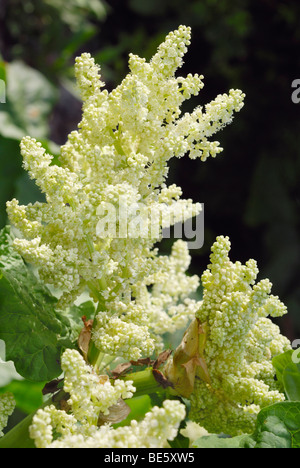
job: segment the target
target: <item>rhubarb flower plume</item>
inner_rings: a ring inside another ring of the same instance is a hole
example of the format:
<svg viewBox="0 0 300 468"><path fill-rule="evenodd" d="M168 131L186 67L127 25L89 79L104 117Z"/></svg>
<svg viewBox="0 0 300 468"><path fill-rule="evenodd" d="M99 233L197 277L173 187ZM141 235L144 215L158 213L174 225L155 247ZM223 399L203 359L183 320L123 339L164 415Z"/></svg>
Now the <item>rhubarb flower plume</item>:
<svg viewBox="0 0 300 468"><path fill-rule="evenodd" d="M196 375L194 392L191 396L191 408L190 417L211 432L223 432L230 435L253 432L257 415L261 408L286 399L275 377L275 370L272 364L272 358L291 348L289 340L280 334L280 328L272 322L271 317L280 317L287 312L286 306L275 296L270 294L272 285L267 278L255 283L258 272L257 263L253 260L249 260L244 265L239 262L232 263L229 258L230 242L228 237L219 236L212 248L211 263L201 278L204 289L203 301L196 314L196 318L205 326L206 333L203 357L206 365L206 379L203 378L203 372Z"/></svg>
<svg viewBox="0 0 300 468"><path fill-rule="evenodd" d="M204 161L210 156L214 157L223 149L211 137L231 121L234 113L242 109L244 94L239 90L230 90L228 94L222 94L204 107L199 106L190 114L181 112L182 103L203 88L203 77L197 74L184 77L175 75L190 44L191 32L190 27L180 26L177 30L169 33L150 62L133 54L129 56L130 71L119 86L109 93L100 77L100 67L87 52L76 58L75 74L82 101L82 118L77 130L71 132L61 149L58 164L54 163L52 155L48 154L39 142L28 136L21 141L21 150L24 167L45 196L45 201L21 206L15 198L6 204L9 218L19 233L13 244L22 257L37 268L40 278L47 284L53 285L60 293L59 308L69 307L87 289L95 302L101 304L98 315L100 326L94 330L93 339L101 352L136 359L145 351L149 354L161 343L158 322L175 329L184 326L193 315L197 307L187 296L198 285L196 277L187 277L184 269L175 266L176 249L187 258L181 243L176 244L171 258L159 255L155 244L162 239L162 231L179 221L183 222L200 213L201 204L181 198L182 190L174 184L167 186L168 164L172 157L180 158L186 154L192 159L199 158ZM119 342L111 329L113 322L118 330L125 329L131 344L132 353L120 333ZM166 276L171 273L174 293L166 285ZM159 293L159 285L166 290L166 294ZM142 214L137 217L137 206Z"/></svg>

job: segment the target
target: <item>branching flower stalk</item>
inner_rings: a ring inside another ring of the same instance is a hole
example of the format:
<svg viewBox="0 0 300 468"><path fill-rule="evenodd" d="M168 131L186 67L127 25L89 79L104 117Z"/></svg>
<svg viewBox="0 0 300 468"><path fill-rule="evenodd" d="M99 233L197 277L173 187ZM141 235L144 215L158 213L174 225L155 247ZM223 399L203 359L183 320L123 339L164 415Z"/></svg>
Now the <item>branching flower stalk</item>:
<svg viewBox="0 0 300 468"><path fill-rule="evenodd" d="M253 286L257 272L255 261L233 264L228 260L229 240L220 236L213 247L212 264L202 276L204 291L203 301L191 299L201 280L187 273L191 259L186 242L179 240L175 241L170 256L160 255L156 245L162 238L163 229L196 216L202 204L183 199L181 187L167 184L168 164L172 157L182 158L186 153L191 159L214 157L222 151L218 141L210 140L214 134L232 121L233 114L243 108L244 93L232 89L205 106L197 106L193 112L182 114L181 105L203 88L202 76L189 74L186 78L175 75L190 42L191 28L181 25L176 31L169 33L150 62L133 54L129 56L129 73L115 90L108 94L100 77L100 68L86 52L76 59L75 73L83 104L82 120L61 149L58 166L35 139L26 136L21 143L23 165L45 196L45 201L23 206L15 199L7 203L8 218L19 231L13 245L22 257L37 268L40 279L60 292L58 307L67 310L86 290L97 306L86 356L75 349L67 349L61 357L65 391L69 396L65 410L52 405L39 409L34 418L29 432L38 447L164 447L176 436L179 425L186 415L185 406L177 396L190 397L192 405L190 417L208 429L237 433L250 430L259 408L282 397L273 380L271 357L287 347L287 342L266 316L281 316L286 310L278 299L270 295L270 283L266 280ZM113 381L105 374L106 366L116 358L129 361L153 356L164 349L164 333L185 329L190 324L181 345L165 365L165 373L171 384L162 408L154 407L143 420L118 429L98 423L118 404L144 389L158 388L150 372L138 373L133 380L120 378Z"/></svg>

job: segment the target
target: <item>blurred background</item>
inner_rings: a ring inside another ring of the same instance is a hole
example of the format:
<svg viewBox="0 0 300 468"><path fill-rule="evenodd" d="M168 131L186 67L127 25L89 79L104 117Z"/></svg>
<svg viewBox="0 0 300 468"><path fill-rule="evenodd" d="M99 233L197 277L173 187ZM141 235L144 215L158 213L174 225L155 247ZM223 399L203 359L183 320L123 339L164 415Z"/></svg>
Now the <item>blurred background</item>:
<svg viewBox="0 0 300 468"><path fill-rule="evenodd" d="M201 250L192 250L191 273L201 274L208 264L210 248L217 235L228 235L232 243L231 259L244 262L250 258L257 259L261 278L269 277L273 284L273 292L288 306L289 314L278 322L283 332L292 340L300 337L300 290L299 286L300 260L300 105L292 102L292 81L300 78L300 4L298 0L158 0L0 0L0 79L6 82L6 103L0 104L0 226L6 223L5 201L16 196L22 203L34 202L41 196L22 168L19 147L20 140L25 134L37 138L52 154L57 155L69 132L75 128L81 117L81 104L74 86L73 64L75 56L85 51L91 52L102 69L102 76L110 91L127 75L128 53L132 52L149 59L168 32L183 24L192 26L192 43L179 74L196 73L203 74L205 85L199 96L190 100L184 108L189 111L197 105L203 105L231 88L241 88L246 94L245 106L232 123L216 136L224 150L216 159L209 159L204 163L186 158L171 161L169 182L183 186L184 197L205 203L205 242Z"/></svg>

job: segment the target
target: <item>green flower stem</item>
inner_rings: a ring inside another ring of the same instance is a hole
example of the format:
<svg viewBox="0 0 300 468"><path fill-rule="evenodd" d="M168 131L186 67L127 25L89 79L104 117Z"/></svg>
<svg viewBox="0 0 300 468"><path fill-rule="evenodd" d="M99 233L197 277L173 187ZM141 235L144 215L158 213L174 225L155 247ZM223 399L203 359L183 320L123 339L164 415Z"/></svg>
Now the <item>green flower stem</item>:
<svg viewBox="0 0 300 468"><path fill-rule="evenodd" d="M29 427L32 422L33 414L30 414L19 423L15 426L6 434L0 439L0 448L34 448L34 441L30 438L29 433Z"/></svg>
<svg viewBox="0 0 300 468"><path fill-rule="evenodd" d="M96 349L96 347L92 338L91 337L89 344L88 350L87 357L88 362L94 367L95 367L99 359L99 355L102 354L97 347ZM94 320L92 329L92 331L95 326L96 322L96 318L94 318Z"/></svg>
<svg viewBox="0 0 300 468"><path fill-rule="evenodd" d="M141 371L131 373L127 375L122 379L126 381L130 380L133 381L133 385L136 389L136 392L134 394L135 397L147 394L159 393L166 392L166 391L154 377L153 374L153 369L150 367L146 369Z"/></svg>
<svg viewBox="0 0 300 468"><path fill-rule="evenodd" d="M86 236L87 245L89 252L90 255L91 257L94 252L95 251L93 243L91 238L87 233Z"/></svg>
<svg viewBox="0 0 300 468"><path fill-rule="evenodd" d="M119 139L116 131L116 134L110 127L109 129L109 133L113 140L113 143L118 154L123 155L124 157L125 153L119 141Z"/></svg>
<svg viewBox="0 0 300 468"><path fill-rule="evenodd" d="M6 434L0 439L0 448L35 448L34 441L30 437L29 432L29 428L32 423L33 416L35 415L35 411L27 416L15 426ZM40 408L43 408L53 403L52 399L48 399Z"/></svg>
<svg viewBox="0 0 300 468"><path fill-rule="evenodd" d="M102 352L99 352L98 350L98 354L97 359L93 366L96 371L96 372L100 373L101 369L101 367L103 360L105 356L106 355Z"/></svg>
<svg viewBox="0 0 300 468"><path fill-rule="evenodd" d="M101 301L103 299L97 287L96 287L91 281L87 283L87 285L91 292L94 296L94 297L98 299L98 301Z"/></svg>
<svg viewBox="0 0 300 468"><path fill-rule="evenodd" d="M105 355L102 360L100 365L98 369L99 374L102 374L100 373L105 372L105 369L109 368L109 366L114 360L115 362L116 356L113 356Z"/></svg>
<svg viewBox="0 0 300 468"><path fill-rule="evenodd" d="M104 355L99 349L97 349L92 338L92 336L89 343L89 345L87 357L89 363L96 368L99 368L100 365ZM103 296L102 298L99 291L97 291L97 292L99 299L98 305L93 320L92 331L92 333L95 328L97 323L97 318L96 320L97 315L103 307ZM104 290L106 286L106 281L104 277L101 280L101 286L102 286Z"/></svg>
<svg viewBox="0 0 300 468"><path fill-rule="evenodd" d="M87 356L87 359L90 364L95 367L99 361L100 357L103 353L98 349L96 347L92 338L91 336L91 338L89 344ZM93 332L93 330L96 326L96 317L101 308L101 301L99 301L98 304L93 321L92 329L91 332Z"/></svg>

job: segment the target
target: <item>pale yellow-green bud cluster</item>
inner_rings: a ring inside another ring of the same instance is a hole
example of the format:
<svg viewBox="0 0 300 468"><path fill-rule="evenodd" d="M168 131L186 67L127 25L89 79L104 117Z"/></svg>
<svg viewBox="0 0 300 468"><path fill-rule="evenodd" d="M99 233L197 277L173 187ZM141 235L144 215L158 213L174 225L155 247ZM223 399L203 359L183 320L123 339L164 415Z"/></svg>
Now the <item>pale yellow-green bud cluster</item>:
<svg viewBox="0 0 300 468"><path fill-rule="evenodd" d="M190 417L211 432L222 432L231 435L252 431L255 425L256 417L261 408L285 400L274 378L275 372L271 361L272 357L290 348L289 340L281 335L278 326L274 324L268 316L279 317L286 313L286 307L277 297L270 294L272 285L269 280L262 280L255 284L258 270L255 260L249 260L244 266L239 262L232 263L229 258L230 242L228 237L219 236L212 248L211 263L202 276L204 291L202 304L196 315L202 324L206 324L206 338L204 355L209 377L205 382L200 378L200 374L196 375L194 392L191 397L192 404Z"/></svg>
<svg viewBox="0 0 300 468"><path fill-rule="evenodd" d="M97 348L106 354L122 357L128 360L138 360L142 355L151 356L154 350L155 346L154 340L150 337L150 333L148 328L149 320L145 321L145 317L147 317L147 312L143 306L133 305L132 302L129 306L125 307L124 315L119 315L115 312L118 310L117 306L113 315L107 312L100 312L96 318L96 326L93 332L93 340ZM124 303L123 308L124 311Z"/></svg>
<svg viewBox="0 0 300 468"><path fill-rule="evenodd" d="M0 437L4 436L3 435L3 431L2 431L7 425L8 420L9 416L13 413L15 406L15 401L12 393L8 392L4 392L6 393L0 394Z"/></svg>

